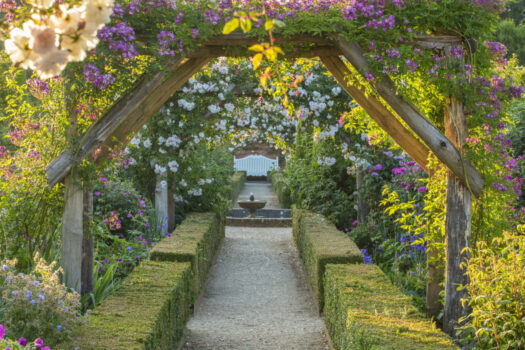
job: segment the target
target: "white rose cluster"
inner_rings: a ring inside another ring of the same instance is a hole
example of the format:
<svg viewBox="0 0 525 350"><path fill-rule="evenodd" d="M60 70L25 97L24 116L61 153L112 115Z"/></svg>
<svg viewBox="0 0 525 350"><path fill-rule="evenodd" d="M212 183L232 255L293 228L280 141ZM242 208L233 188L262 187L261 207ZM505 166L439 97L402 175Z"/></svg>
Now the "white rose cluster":
<svg viewBox="0 0 525 350"><path fill-rule="evenodd" d="M44 15L45 11L55 4L55 0L27 0L33 6L31 18L22 24L22 28L16 27L9 29L9 37L4 44L5 50L12 62L23 68L36 70L41 79L47 79L60 74L68 62L84 60L87 51L95 48L98 42L97 31L110 21L110 17L112 13L113 0L85 0L79 5L73 6L67 3L58 4L58 9L51 15Z"/></svg>
<svg viewBox="0 0 525 350"><path fill-rule="evenodd" d="M317 161L318 164L322 166L331 166L335 164L336 163L336 159L332 157L319 157Z"/></svg>

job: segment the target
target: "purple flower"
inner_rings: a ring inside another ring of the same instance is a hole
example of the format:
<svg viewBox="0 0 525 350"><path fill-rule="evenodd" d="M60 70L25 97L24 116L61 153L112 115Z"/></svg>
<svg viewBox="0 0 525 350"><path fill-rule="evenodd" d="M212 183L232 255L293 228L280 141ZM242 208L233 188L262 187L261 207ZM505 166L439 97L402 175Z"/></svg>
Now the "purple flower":
<svg viewBox="0 0 525 350"><path fill-rule="evenodd" d="M359 221L358 220L354 220L352 223L352 226L355 227L359 224Z"/></svg>
<svg viewBox="0 0 525 350"><path fill-rule="evenodd" d="M5 334L5 330L3 326L3 325L0 324L0 339L2 339L3 338Z"/></svg>
<svg viewBox="0 0 525 350"><path fill-rule="evenodd" d="M22 346L26 346L27 342L27 340L25 338L21 337L18 339L18 343Z"/></svg>
<svg viewBox="0 0 525 350"><path fill-rule="evenodd" d="M376 164L375 166L375 170L380 171L383 169L382 164Z"/></svg>
<svg viewBox="0 0 525 350"><path fill-rule="evenodd" d="M420 187L419 187L417 191L420 193L423 193L427 191L427 188L424 186Z"/></svg>
<svg viewBox="0 0 525 350"><path fill-rule="evenodd" d="M363 257L363 260L364 264L373 264L373 263L372 259L370 255L368 255L367 249L363 249L362 248L361 253Z"/></svg>

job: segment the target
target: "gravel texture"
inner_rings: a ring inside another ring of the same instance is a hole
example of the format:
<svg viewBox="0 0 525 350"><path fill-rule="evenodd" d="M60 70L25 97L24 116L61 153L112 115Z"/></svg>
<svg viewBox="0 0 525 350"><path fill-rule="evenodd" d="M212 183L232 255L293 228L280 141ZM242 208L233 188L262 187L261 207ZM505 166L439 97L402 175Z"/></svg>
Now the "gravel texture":
<svg viewBox="0 0 525 350"><path fill-rule="evenodd" d="M244 349L322 350L329 349L323 320L317 312L313 297L308 288L301 262L291 238L291 228L233 227L227 226L226 237L208 277L208 281L199 304L187 326L183 350L229 350ZM252 186L248 185L244 189L255 193ZM272 194L271 190L264 189L266 193Z"/></svg>

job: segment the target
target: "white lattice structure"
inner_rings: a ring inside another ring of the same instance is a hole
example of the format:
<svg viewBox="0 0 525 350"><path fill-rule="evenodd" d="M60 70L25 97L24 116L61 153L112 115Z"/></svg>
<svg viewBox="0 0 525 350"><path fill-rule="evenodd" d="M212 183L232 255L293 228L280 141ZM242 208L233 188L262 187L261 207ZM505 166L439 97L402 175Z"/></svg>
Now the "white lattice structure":
<svg viewBox="0 0 525 350"><path fill-rule="evenodd" d="M234 158L234 167L236 171L246 171L248 176L266 176L269 170L278 168L278 157L274 159L269 158L261 155L250 155L243 158Z"/></svg>

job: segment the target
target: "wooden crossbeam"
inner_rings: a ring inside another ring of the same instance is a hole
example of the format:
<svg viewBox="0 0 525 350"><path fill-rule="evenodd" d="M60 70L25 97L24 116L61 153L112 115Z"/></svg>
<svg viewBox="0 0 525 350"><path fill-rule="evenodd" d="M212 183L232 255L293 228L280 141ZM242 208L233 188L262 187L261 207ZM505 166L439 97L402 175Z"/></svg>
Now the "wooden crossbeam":
<svg viewBox="0 0 525 350"><path fill-rule="evenodd" d="M332 56L327 57L325 56L320 58L323 63L343 88L368 114L374 121L394 139L427 173L428 171L427 163L429 152L428 148L423 144L404 127L388 109L386 109L378 99L372 96L366 96L365 91L349 83L346 78L352 74L340 57Z"/></svg>
<svg viewBox="0 0 525 350"><path fill-rule="evenodd" d="M120 143L126 143L128 136L136 132L153 116L175 91L176 91L204 65L208 62L209 58L192 58L183 62L183 58L175 58L166 66L166 70L157 72L148 78L143 80L129 93L112 106L110 110L88 130L82 138L81 144L75 149L68 149L63 152L48 165L47 170L48 185L52 187L65 178L74 166L87 157L91 155L101 146L101 151L98 157L104 156L111 148Z"/></svg>
<svg viewBox="0 0 525 350"><path fill-rule="evenodd" d="M198 48L194 51L188 54L187 57L192 58L204 58L227 57L248 57L253 56L254 52L246 49L245 50L235 51L228 50L230 47L212 45L206 45ZM284 57L289 58L308 58L324 56L336 56L341 55L341 52L337 46L329 45L315 45L312 47L299 49L298 51L292 52L285 51Z"/></svg>
<svg viewBox="0 0 525 350"><path fill-rule="evenodd" d="M476 197L479 197L482 191L484 180L482 176L462 154L458 150L450 140L444 135L425 117L410 103L404 100L397 94L397 90L391 79L387 75L382 75L377 81L374 87L377 92L422 140L438 158L445 165L465 184ZM339 37L335 40L343 54L354 67L363 75L371 70L361 48L355 43L350 43Z"/></svg>

